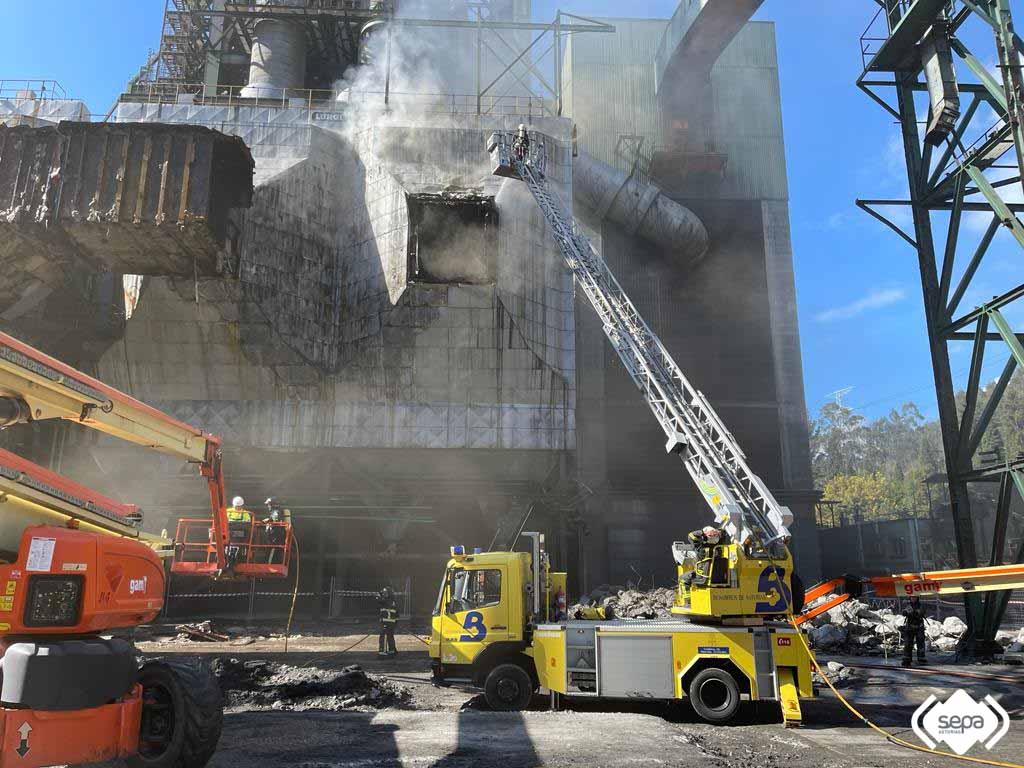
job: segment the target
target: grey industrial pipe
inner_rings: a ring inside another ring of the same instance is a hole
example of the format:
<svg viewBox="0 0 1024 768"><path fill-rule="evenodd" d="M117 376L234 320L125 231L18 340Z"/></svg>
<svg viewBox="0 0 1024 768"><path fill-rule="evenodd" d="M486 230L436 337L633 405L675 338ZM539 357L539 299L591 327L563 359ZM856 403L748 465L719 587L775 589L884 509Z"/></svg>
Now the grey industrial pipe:
<svg viewBox="0 0 1024 768"><path fill-rule="evenodd" d="M598 220L608 219L634 234L666 248L685 264L694 264L704 257L709 247L709 238L706 228L696 214L665 196L659 187L632 179L630 175L582 152L574 161L573 185L575 206L583 209L584 219L588 215Z"/></svg>
<svg viewBox="0 0 1024 768"><path fill-rule="evenodd" d="M285 97L289 89L302 89L305 80L307 45L305 32L301 26L290 21L266 18L257 22L254 32L251 54L250 74L248 84L241 92L241 96L246 98L281 99Z"/></svg>

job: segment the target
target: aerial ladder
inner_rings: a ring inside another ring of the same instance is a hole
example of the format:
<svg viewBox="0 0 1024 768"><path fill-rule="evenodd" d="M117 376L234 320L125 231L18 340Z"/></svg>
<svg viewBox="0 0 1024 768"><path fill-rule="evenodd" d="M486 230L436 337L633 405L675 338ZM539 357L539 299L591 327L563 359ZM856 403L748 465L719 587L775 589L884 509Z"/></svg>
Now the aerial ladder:
<svg viewBox="0 0 1024 768"><path fill-rule="evenodd" d="M717 525L728 535L728 542L702 547L677 541L672 553L681 568L676 613L716 618L792 613L798 625L863 593L865 585L879 598L949 595L1024 588L1024 565L1015 564L859 578L848 576L823 582L806 591L796 582L787 545L793 516L788 508L779 504L760 478L749 468L742 450L702 393L693 387L620 286L610 269L548 186L545 172L548 154L543 137L521 129L516 133L495 133L488 144L497 175L522 180L538 204L569 269L602 322L607 337L666 434L666 451L679 456L714 514Z"/></svg>
<svg viewBox="0 0 1024 768"><path fill-rule="evenodd" d="M710 620L786 614L802 606L799 584L794 595L793 564L788 544L793 516L788 508L778 503L761 478L750 469L744 452L702 392L691 384L660 340L644 320L607 265L549 187L546 172L548 149L543 136L520 127L519 131L493 133L488 144L495 175L523 180L539 207L570 272L602 322L606 336L666 434L666 451L679 457L713 513L717 527L726 534L719 542L676 542L672 553L680 569L676 612Z"/></svg>

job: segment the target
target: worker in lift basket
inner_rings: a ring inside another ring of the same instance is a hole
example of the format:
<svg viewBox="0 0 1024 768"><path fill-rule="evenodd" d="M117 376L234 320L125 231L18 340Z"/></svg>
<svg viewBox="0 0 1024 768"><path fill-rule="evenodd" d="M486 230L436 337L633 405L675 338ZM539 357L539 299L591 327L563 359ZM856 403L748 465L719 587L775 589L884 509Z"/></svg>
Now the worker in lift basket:
<svg viewBox="0 0 1024 768"><path fill-rule="evenodd" d="M520 124L513 139L512 148L514 154L519 161L525 161L527 157L530 143L528 132L525 124Z"/></svg>
<svg viewBox="0 0 1024 768"><path fill-rule="evenodd" d="M926 638L925 631L926 615L919 597L915 596L910 599L910 605L901 613L905 618L905 622L901 628L903 635L903 652L902 667L912 667L913 646L917 646L917 663L924 666L927 662L925 655L925 648Z"/></svg>
<svg viewBox="0 0 1024 768"><path fill-rule="evenodd" d="M280 523L290 522L291 514L290 510L285 508L275 497L270 497L264 503L266 510L266 516L261 520L262 528L259 532L259 543L267 545L260 560L267 563L283 562L285 554L283 550L287 537L286 530Z"/></svg>
<svg viewBox="0 0 1024 768"><path fill-rule="evenodd" d="M397 655L395 636L395 628L398 618L398 612L396 600L390 588L384 587L378 595L378 602L380 610L379 656L392 656Z"/></svg>
<svg viewBox="0 0 1024 768"><path fill-rule="evenodd" d="M224 551L231 565L238 561L245 562L248 554L248 545L251 533L253 516L249 510L245 509L243 496L235 496L232 500L232 505L225 510L228 523L229 544Z"/></svg>

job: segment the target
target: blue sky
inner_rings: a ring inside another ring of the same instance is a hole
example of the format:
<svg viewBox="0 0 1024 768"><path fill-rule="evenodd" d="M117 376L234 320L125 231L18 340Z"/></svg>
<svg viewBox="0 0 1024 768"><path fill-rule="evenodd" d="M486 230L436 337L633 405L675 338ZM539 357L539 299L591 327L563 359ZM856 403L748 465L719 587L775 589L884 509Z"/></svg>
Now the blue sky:
<svg viewBox="0 0 1024 768"><path fill-rule="evenodd" d="M843 400L873 418L908 400L915 400L926 414L934 414L934 396L914 252L905 244L854 206L854 199L905 197L901 155L895 123L853 85L860 71L859 36L871 18L874 3L867 0L829 2L824 13L821 0L766 0L756 18L777 23L799 308L808 406L813 413L838 389L853 387ZM0 2L0 77L44 77L59 80L71 94L86 101L94 113L104 114L159 38L163 0L36 0L30 3ZM672 0L622 3L609 0L534 0L535 17L548 20L557 8L590 16L623 15L623 5L631 17L669 17L677 4ZM965 309L1002 290L1012 271L1019 271L1019 250L1000 235L988 271L979 276L979 291L965 299ZM953 355L953 367L962 379L970 360L966 346ZM979 236L985 221L971 216L964 225L969 235ZM1001 352L986 365L986 378L999 375ZM978 47L983 59L989 50Z"/></svg>

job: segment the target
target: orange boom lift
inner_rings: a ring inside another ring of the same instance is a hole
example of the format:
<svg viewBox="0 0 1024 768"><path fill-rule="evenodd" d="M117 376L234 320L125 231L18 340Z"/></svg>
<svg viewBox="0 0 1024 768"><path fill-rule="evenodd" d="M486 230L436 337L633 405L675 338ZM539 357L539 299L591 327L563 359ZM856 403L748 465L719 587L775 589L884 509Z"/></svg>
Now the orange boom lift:
<svg viewBox="0 0 1024 768"><path fill-rule="evenodd" d="M193 529L202 526L204 541L190 546L143 533L141 510L118 502L7 451L0 453L0 768L88 763L121 758L136 766L203 765L214 752L221 728L220 694L206 668L190 662L154 662L139 668L131 642L100 635L154 620L163 606L165 579L161 555L174 555L172 570L221 577L287 577L291 539L290 522L249 523L244 548L231 541L238 523L227 523L220 439L179 421L0 332L0 427L50 419L63 419L196 464L209 487L211 518L191 522Z"/></svg>

